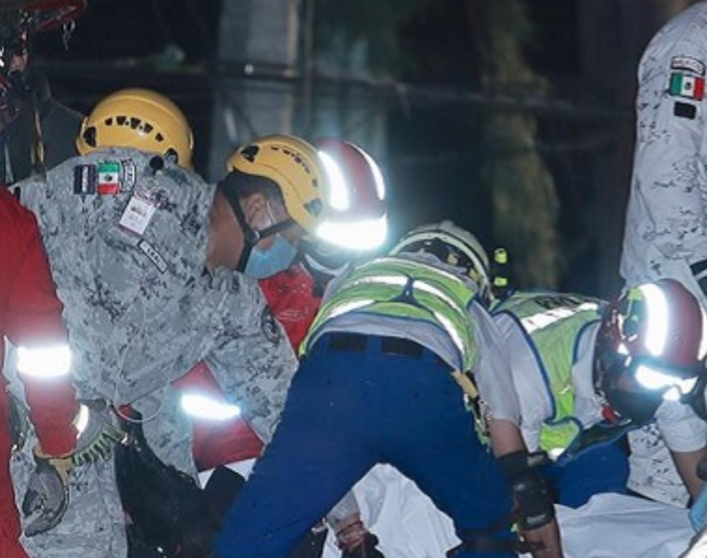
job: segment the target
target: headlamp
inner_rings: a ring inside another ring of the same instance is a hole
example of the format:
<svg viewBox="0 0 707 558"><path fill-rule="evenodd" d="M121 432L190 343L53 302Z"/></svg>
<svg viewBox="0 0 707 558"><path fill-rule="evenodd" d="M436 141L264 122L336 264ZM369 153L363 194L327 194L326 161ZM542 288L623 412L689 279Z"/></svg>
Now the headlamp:
<svg viewBox="0 0 707 558"><path fill-rule="evenodd" d="M346 221L326 220L316 229L318 238L338 247L355 251L365 251L377 249L382 245L387 237L388 229L387 215L375 219L350 220Z"/></svg>

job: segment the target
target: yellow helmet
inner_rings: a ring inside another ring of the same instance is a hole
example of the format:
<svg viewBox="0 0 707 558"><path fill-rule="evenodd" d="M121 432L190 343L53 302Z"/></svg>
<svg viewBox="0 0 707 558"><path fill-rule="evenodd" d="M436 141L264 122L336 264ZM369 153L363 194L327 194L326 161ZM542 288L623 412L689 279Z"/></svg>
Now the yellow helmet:
<svg viewBox="0 0 707 558"><path fill-rule="evenodd" d="M79 153L84 155L98 149L109 147L128 147L161 154L185 168L192 168L193 137L190 125L182 111L168 98L152 90L132 88L117 91L102 99L94 108L90 115L84 118L76 144Z"/></svg>
<svg viewBox="0 0 707 558"><path fill-rule="evenodd" d="M227 167L229 171L237 170L245 174L265 177L273 181L279 186L283 196L286 209L292 219L310 233L315 232L322 216L323 203L322 199L325 180L320 160L314 147L300 138L284 135L269 135L256 140L249 144L240 148L227 159Z"/></svg>

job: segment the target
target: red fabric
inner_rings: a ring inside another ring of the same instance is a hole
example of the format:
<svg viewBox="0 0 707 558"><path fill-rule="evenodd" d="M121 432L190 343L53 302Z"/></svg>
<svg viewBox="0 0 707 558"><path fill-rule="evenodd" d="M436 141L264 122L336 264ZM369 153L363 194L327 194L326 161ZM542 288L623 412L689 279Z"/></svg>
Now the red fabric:
<svg viewBox="0 0 707 558"><path fill-rule="evenodd" d="M67 335L61 316L62 305L57 297L35 218L31 213L22 207L6 189L0 185L0 337L7 337L15 345L31 346L49 343L66 343ZM32 420L43 448L49 454L66 454L74 448L76 437L72 422L78 408L70 378L66 377L45 384L36 379L30 381L23 378ZM21 558L27 557L18 543L20 529L9 470L9 460L11 448L8 413L8 399L3 386L0 386L0 555ZM0 338L0 367L4 360L4 346Z"/></svg>
<svg viewBox="0 0 707 558"><path fill-rule="evenodd" d="M217 466L258 457L262 450L263 444L250 427L246 421L239 417L223 421L218 421L203 419L199 420L192 417L193 433L193 444L192 448L193 456L199 470L207 470ZM182 392L189 391L196 391L216 401L227 402L222 390L205 363L201 362L181 378L172 384Z"/></svg>
<svg viewBox="0 0 707 558"><path fill-rule="evenodd" d="M258 282L269 306L275 316L284 328L292 346L296 351L304 338L321 304L321 297L315 295L315 287L313 278L300 264L292 265L289 269Z"/></svg>

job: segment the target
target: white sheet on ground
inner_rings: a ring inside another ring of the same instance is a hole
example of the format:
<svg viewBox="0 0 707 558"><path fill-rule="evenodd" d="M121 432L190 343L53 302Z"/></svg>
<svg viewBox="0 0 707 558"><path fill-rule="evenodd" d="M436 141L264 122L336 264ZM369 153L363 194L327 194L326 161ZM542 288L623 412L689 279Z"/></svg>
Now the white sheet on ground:
<svg viewBox="0 0 707 558"><path fill-rule="evenodd" d="M686 549L693 532L685 509L632 497L613 494L602 494L594 497L583 507L574 509L558 506L558 516L562 531L566 558L678 558ZM444 558L446 551L459 543L449 518L436 509L428 497L419 490L415 484L389 465L378 465L353 488L361 506L364 522L380 539L379 548L387 558ZM326 545L323 558L341 558L330 532ZM253 461L234 465L234 469L247 476ZM206 481L207 475L202 475L202 482Z"/></svg>

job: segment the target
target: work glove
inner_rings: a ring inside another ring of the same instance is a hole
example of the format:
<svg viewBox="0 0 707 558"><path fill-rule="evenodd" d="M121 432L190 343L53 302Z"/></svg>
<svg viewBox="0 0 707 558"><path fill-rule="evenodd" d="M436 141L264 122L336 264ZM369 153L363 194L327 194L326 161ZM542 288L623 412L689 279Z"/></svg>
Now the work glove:
<svg viewBox="0 0 707 558"><path fill-rule="evenodd" d="M74 466L78 466L88 463L93 463L104 460L110 456L116 443L123 442L127 439L127 434L119 428L112 425L110 418L110 410L105 401L99 400L82 401L80 410L74 422L78 432L78 436L75 449L71 456L71 461Z"/></svg>
<svg viewBox="0 0 707 558"><path fill-rule="evenodd" d="M52 457L43 453L39 445L34 448L36 467L29 479L28 486L22 502L21 510L25 517L34 516L25 528L24 533L28 538L50 530L59 524L68 506L68 477L72 465L70 456Z"/></svg>
<svg viewBox="0 0 707 558"><path fill-rule="evenodd" d="M104 460L111 454L114 444L125 439L126 434L111 424L108 405L102 401L82 401L73 425L77 430L77 441L73 452L62 456L51 456L44 453L39 444L34 448L36 467L29 480L27 489L21 506L24 517L35 516L25 528L25 536L30 537L50 530L59 524L68 506L69 497L68 478L72 467Z"/></svg>
<svg viewBox="0 0 707 558"><path fill-rule="evenodd" d="M511 489L521 530L526 531L534 530L550 523L555 518L555 511L553 499L546 481L541 475L538 468L548 463L548 458L544 452L529 453L525 451L517 451L503 456L498 459L501 470Z"/></svg>

